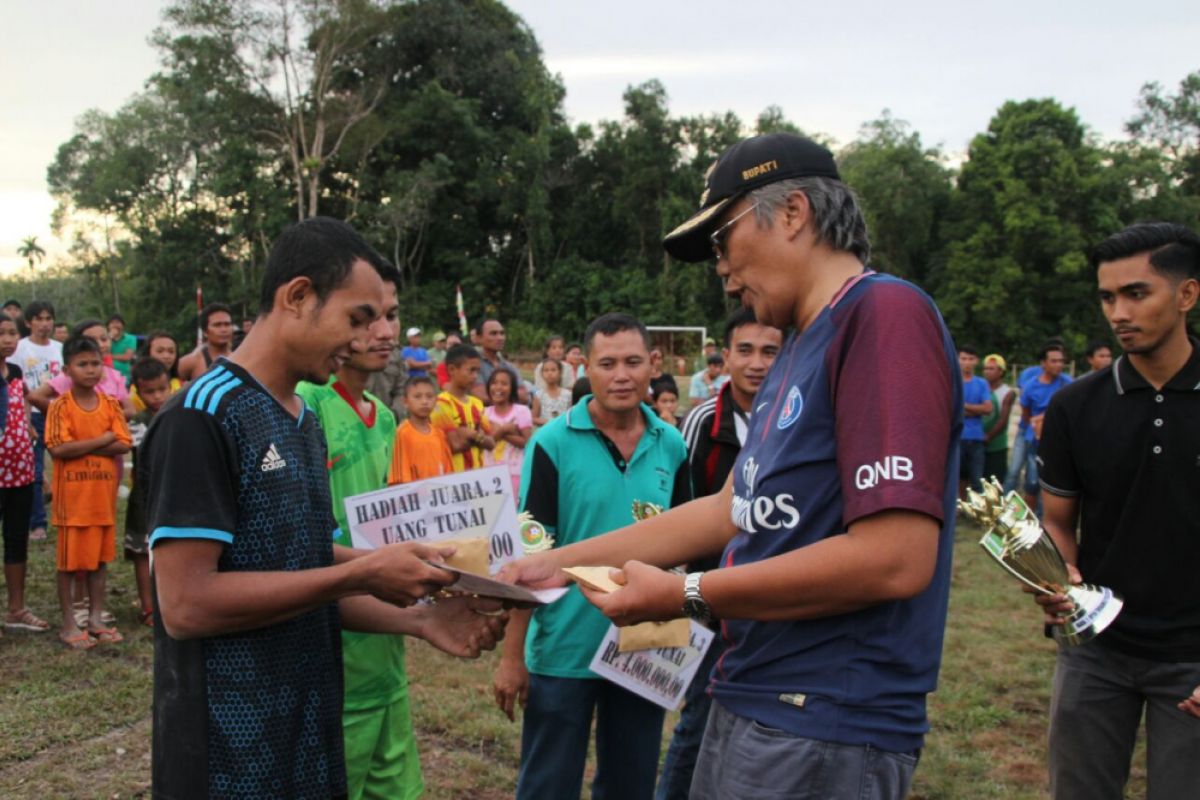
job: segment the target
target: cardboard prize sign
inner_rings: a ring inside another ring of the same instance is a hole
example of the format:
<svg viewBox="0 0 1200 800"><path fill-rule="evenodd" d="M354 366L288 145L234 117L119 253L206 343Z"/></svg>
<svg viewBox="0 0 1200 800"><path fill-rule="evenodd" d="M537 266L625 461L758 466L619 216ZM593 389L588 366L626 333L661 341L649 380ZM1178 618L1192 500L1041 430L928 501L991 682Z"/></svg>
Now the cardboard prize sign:
<svg viewBox="0 0 1200 800"><path fill-rule="evenodd" d="M594 673L670 711L678 709L687 688L694 679L706 680L708 676L696 676L701 660L715 638L715 632L689 619L690 629L690 641L686 647L638 650L620 653L619 630L615 625L610 627L588 667Z"/></svg>
<svg viewBox="0 0 1200 800"><path fill-rule="evenodd" d="M431 544L453 539L464 540L483 538L488 541L489 572L494 575L502 565L520 557L519 528L512 492L512 484L508 465L497 465L398 485L345 498L345 509L353 545L357 548L374 549L389 544L414 541Z"/></svg>

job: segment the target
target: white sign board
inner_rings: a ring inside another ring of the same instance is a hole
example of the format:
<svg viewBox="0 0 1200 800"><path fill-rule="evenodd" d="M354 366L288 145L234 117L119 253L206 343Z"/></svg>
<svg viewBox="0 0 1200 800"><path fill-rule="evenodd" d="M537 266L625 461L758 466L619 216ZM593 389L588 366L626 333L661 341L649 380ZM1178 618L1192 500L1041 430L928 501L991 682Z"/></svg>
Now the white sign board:
<svg viewBox="0 0 1200 800"><path fill-rule="evenodd" d="M678 707L687 688L696 675L700 662L715 638L715 632L691 620L690 644L683 648L664 648L634 651L623 654L619 652L619 628L611 625L588 667L592 672L670 711ZM708 676L700 676L700 680L707 680Z"/></svg>
<svg viewBox="0 0 1200 800"><path fill-rule="evenodd" d="M449 539L487 538L489 542L489 571L494 575L502 565L520 557L519 531L509 470L505 464L411 482L345 498L345 509L353 545L357 548L374 549L389 544L403 542L435 543Z"/></svg>

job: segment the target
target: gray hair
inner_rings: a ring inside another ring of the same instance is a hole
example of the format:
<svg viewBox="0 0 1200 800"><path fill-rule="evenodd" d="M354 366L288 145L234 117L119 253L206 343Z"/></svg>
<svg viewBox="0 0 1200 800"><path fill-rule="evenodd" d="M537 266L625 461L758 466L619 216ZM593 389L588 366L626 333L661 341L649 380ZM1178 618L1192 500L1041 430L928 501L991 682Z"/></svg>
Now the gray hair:
<svg viewBox="0 0 1200 800"><path fill-rule="evenodd" d="M865 265L870 257L870 243L865 220L855 193L846 184L834 179L822 177L808 177L783 180L769 184L751 192L748 198L756 204L755 217L760 227L772 227L775 214L793 192L802 192L808 199L816 226L818 239L834 249L853 253Z"/></svg>

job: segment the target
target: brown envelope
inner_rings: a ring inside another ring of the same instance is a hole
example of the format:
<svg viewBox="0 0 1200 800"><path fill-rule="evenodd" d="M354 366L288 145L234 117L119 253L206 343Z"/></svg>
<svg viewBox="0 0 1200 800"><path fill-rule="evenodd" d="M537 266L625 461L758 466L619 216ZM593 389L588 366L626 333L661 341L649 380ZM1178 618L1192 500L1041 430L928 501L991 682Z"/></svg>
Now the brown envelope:
<svg viewBox="0 0 1200 800"><path fill-rule="evenodd" d="M455 554L446 559L446 563L458 569L486 577L489 576L489 541L485 538L473 538L469 539L451 539L433 543L435 545L447 545L456 547Z"/></svg>
<svg viewBox="0 0 1200 800"><path fill-rule="evenodd" d="M618 646L621 653L639 650L662 648L679 648L687 646L690 640L690 622L686 617L664 622L649 622L620 628Z"/></svg>
<svg viewBox="0 0 1200 800"><path fill-rule="evenodd" d="M562 570L577 583L595 591L608 592L616 591L622 587L614 582L609 576L610 567L604 566L584 566L580 567L569 567Z"/></svg>

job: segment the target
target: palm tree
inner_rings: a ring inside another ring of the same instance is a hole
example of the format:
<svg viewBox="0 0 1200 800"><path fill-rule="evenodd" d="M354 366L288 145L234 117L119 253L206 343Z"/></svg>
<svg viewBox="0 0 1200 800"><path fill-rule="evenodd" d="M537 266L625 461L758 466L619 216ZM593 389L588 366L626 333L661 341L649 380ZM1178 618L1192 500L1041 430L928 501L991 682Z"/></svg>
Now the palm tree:
<svg viewBox="0 0 1200 800"><path fill-rule="evenodd" d="M31 274L32 290L36 294L36 265L45 258L46 254L45 250L38 244L36 236L30 236L23 239L21 246L17 249L18 255L26 259L29 264Z"/></svg>

